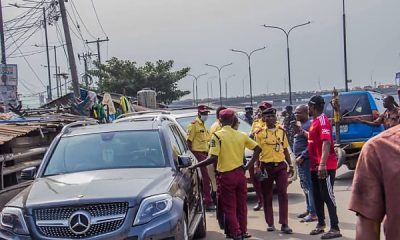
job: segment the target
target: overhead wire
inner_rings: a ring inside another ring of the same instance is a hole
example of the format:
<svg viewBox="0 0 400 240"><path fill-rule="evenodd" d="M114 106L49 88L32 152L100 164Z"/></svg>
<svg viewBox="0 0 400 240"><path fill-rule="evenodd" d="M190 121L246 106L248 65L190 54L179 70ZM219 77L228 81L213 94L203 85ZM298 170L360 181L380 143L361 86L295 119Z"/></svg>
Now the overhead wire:
<svg viewBox="0 0 400 240"><path fill-rule="evenodd" d="M30 68L34 75L39 81L43 86L44 87L46 88L46 86L40 78L29 62L26 58L25 56L23 56L23 57L29 68ZM24 55L21 53L23 52L21 51L19 46L17 46L18 51L22 54L20 55ZM12 37L14 41L15 43L15 39Z"/></svg>
<svg viewBox="0 0 400 240"><path fill-rule="evenodd" d="M82 24L86 30L86 31L92 38L96 39L96 37L91 33L83 20L80 15L75 5L73 0L70 0L72 7L73 11L74 9L76 13Z"/></svg>
<svg viewBox="0 0 400 240"><path fill-rule="evenodd" d="M107 35L102 25L97 12L95 5L93 0L91 0L92 7L94 11L98 24L99 24L102 31L105 36L106 38L107 36Z"/></svg>

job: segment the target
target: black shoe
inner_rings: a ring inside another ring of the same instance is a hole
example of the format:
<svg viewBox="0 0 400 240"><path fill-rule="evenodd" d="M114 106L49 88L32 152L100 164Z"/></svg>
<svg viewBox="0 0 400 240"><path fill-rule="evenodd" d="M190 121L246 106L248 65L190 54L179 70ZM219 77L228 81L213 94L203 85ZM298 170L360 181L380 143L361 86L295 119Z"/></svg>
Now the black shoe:
<svg viewBox="0 0 400 240"><path fill-rule="evenodd" d="M292 234L293 232L293 230L286 224L282 224L281 228L281 232L287 234Z"/></svg>
<svg viewBox="0 0 400 240"><path fill-rule="evenodd" d="M233 240L243 240L244 239L242 235L240 235L232 237Z"/></svg>
<svg viewBox="0 0 400 240"><path fill-rule="evenodd" d="M242 235L243 239L250 238L252 237L252 235L248 233L246 233Z"/></svg>
<svg viewBox="0 0 400 240"><path fill-rule="evenodd" d="M268 225L267 231L270 232L271 232L276 230L274 226L275 225Z"/></svg>
<svg viewBox="0 0 400 240"><path fill-rule="evenodd" d="M205 207L205 209L207 212L216 211L216 206L213 204L207 204Z"/></svg>
<svg viewBox="0 0 400 240"><path fill-rule="evenodd" d="M258 211L263 207L262 204L263 203L258 202L260 203L256 203L258 204L254 206L253 209L254 211Z"/></svg>

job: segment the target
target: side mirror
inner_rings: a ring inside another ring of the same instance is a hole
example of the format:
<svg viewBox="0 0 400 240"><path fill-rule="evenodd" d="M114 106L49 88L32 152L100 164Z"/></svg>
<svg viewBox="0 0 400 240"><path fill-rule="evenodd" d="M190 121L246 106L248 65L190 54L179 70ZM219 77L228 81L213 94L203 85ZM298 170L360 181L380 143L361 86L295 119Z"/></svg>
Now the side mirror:
<svg viewBox="0 0 400 240"><path fill-rule="evenodd" d="M178 168L180 169L190 167L192 164L192 159L188 156L179 156L178 159L179 165L178 163Z"/></svg>
<svg viewBox="0 0 400 240"><path fill-rule="evenodd" d="M34 179L36 172L36 167L28 167L30 168L26 168L21 171L21 179L24 180L34 180Z"/></svg>

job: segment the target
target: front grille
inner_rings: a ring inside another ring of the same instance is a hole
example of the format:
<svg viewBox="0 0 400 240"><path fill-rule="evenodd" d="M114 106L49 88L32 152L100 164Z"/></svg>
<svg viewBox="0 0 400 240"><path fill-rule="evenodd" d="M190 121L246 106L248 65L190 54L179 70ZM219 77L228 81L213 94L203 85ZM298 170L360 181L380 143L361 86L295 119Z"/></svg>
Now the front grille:
<svg viewBox="0 0 400 240"><path fill-rule="evenodd" d="M128 203L111 203L107 204L88 205L66 207L50 208L34 209L33 213L35 220L36 226L41 234L47 237L56 238L65 238L80 239L99 235L112 232L118 230L123 224L128 208ZM82 212L88 216L91 224L87 231L79 234L75 233L71 230L70 221L72 216L77 213L81 213Z"/></svg>

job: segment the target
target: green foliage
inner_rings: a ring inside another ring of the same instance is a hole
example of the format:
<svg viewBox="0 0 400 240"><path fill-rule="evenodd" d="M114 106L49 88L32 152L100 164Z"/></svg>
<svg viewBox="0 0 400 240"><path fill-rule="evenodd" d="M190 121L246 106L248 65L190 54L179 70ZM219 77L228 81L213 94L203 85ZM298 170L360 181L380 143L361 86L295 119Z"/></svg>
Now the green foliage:
<svg viewBox="0 0 400 240"><path fill-rule="evenodd" d="M147 62L142 66L138 66L136 62L125 60L121 60L114 57L109 60L104 64L95 63L97 70L90 70L90 74L99 78L100 79L97 84L99 92L104 92L104 91L124 94L130 96L136 96L137 92L145 88L150 88L156 91L158 101L168 104L190 93L190 91L182 91L178 89L177 82L186 76L190 69L191 68L186 68L176 71L172 70L174 62L173 60L166 61L160 60L155 63Z"/></svg>

